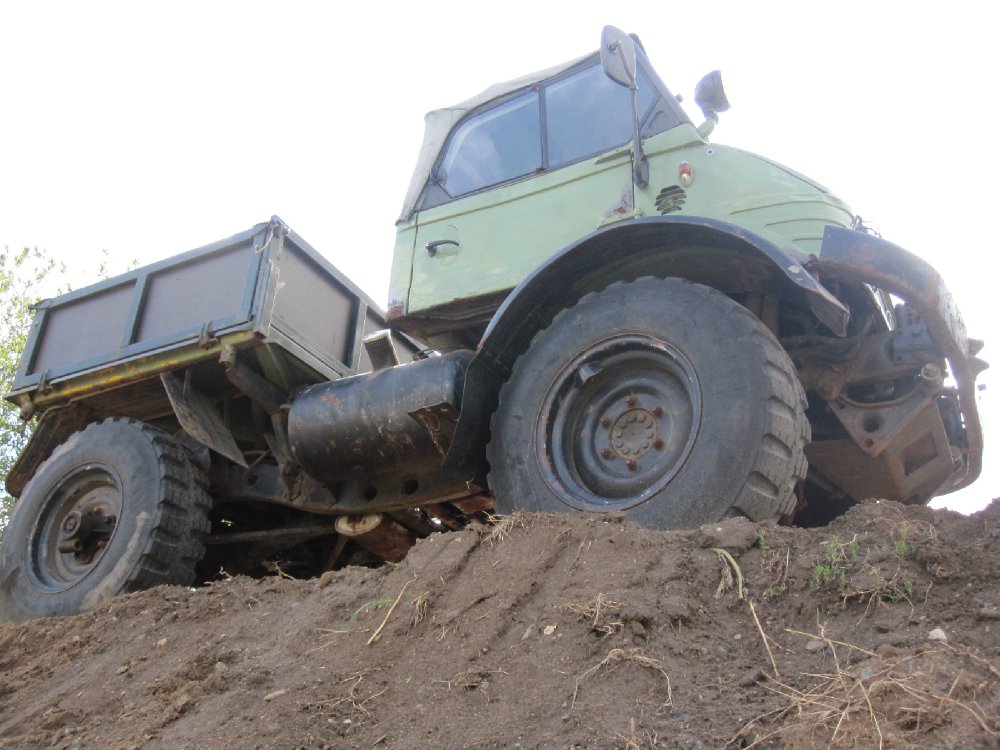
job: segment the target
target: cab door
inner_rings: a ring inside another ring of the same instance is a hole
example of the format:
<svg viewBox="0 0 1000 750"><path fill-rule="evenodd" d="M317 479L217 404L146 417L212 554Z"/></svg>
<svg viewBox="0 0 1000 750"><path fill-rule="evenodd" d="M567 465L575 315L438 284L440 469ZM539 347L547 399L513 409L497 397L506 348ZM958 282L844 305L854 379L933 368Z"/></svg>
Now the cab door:
<svg viewBox="0 0 1000 750"><path fill-rule="evenodd" d="M607 78L595 60L472 112L452 130L419 205L407 311L411 315L435 308L462 305L465 310L473 310L475 298L494 300L513 287L543 261L573 241L609 222L632 216L634 204L630 142L631 116L629 92ZM640 112L648 112L657 98L646 76L640 76Z"/></svg>

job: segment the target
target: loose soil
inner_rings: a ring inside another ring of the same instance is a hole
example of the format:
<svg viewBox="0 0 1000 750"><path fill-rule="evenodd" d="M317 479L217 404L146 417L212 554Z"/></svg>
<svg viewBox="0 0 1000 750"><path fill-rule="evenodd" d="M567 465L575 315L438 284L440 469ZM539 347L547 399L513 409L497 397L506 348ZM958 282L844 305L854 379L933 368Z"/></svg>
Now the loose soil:
<svg viewBox="0 0 1000 750"><path fill-rule="evenodd" d="M478 526L421 540L402 564L375 569L347 568L315 580L230 578L198 589L162 588L118 598L85 615L0 627L0 748L829 748L1000 748L1000 502L973 516L880 502L858 506L825 528L798 529L736 519L686 532L652 532L613 518L517 515L493 526Z"/></svg>

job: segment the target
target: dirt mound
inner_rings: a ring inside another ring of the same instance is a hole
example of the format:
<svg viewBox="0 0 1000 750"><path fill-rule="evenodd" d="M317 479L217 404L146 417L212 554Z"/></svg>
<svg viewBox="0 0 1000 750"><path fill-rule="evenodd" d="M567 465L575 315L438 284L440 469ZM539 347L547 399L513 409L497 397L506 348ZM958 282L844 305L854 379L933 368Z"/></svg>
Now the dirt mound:
<svg viewBox="0 0 1000 750"><path fill-rule="evenodd" d="M375 569L349 568L312 581L234 578L195 590L167 587L124 597L83 616L0 627L0 748L422 748L1000 747L1000 501L973 517L884 503L859 506L826 528L807 530L733 520L689 532L650 532L616 519L518 515L498 525L433 536L419 543L403 564Z"/></svg>

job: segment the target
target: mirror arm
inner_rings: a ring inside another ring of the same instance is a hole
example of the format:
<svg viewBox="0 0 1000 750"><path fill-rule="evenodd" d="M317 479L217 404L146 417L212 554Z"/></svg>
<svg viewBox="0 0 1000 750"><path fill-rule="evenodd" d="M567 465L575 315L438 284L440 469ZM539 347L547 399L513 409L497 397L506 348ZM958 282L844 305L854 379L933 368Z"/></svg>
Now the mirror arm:
<svg viewBox="0 0 1000 750"><path fill-rule="evenodd" d="M637 97L637 84L633 81L630 91L633 126L633 179L636 186L644 189L649 183L649 164L643 150L639 128Z"/></svg>

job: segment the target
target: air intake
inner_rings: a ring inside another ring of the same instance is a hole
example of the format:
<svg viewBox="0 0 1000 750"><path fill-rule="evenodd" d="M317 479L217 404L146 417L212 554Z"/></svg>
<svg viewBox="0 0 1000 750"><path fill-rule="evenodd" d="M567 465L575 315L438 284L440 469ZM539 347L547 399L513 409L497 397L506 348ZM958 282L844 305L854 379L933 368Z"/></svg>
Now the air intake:
<svg viewBox="0 0 1000 750"><path fill-rule="evenodd" d="M660 214L666 214L682 210L683 205L686 199L686 193L681 187L674 185L662 189L658 195L655 202L656 207Z"/></svg>

